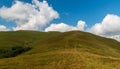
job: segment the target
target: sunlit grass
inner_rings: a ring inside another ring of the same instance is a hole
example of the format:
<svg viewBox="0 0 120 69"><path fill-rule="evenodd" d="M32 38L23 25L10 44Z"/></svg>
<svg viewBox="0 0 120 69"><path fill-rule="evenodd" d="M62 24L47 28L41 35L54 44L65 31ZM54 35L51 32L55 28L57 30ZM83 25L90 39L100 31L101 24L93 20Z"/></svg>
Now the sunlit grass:
<svg viewBox="0 0 120 69"><path fill-rule="evenodd" d="M0 49L7 49L12 47L13 46L18 45L27 46L32 48L30 51L26 52L15 57L9 58L4 58L0 59L0 69L119 69L120 65L120 43L114 40L97 36L92 34L78 31L74 31L62 33L58 32L52 32L44 33L46 32L28 31L18 31L14 32L0 32Z"/></svg>

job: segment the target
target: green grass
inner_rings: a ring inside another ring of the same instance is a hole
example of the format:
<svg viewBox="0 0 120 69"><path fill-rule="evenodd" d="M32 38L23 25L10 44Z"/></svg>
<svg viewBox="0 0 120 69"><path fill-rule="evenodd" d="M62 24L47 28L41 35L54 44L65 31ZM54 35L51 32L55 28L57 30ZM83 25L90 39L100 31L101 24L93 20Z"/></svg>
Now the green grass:
<svg viewBox="0 0 120 69"><path fill-rule="evenodd" d="M12 31L10 32L0 32L0 49L8 49L13 47L16 46L30 47L31 49L28 51L18 55L16 57L6 58L1 58L0 61L0 69L119 69L120 65L120 42L118 42L115 40L107 38L102 37L85 32L77 31L72 31L63 33L57 32L47 32L29 31L18 31L12 32Z"/></svg>

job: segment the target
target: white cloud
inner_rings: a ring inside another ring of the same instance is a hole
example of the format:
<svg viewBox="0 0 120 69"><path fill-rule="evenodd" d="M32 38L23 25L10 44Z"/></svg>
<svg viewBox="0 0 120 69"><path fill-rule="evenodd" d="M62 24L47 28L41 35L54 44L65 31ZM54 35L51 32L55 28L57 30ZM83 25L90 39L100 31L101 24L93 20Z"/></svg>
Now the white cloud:
<svg viewBox="0 0 120 69"><path fill-rule="evenodd" d="M50 7L46 1L40 2L37 0L33 0L32 3L33 4L28 3L24 3L20 1L16 1L15 4L13 4L10 8L4 7L0 8L0 15L2 18L15 21L17 26L12 29L15 30L39 30L47 24L54 19L58 18L59 16L59 14L51 7Z"/></svg>
<svg viewBox="0 0 120 69"><path fill-rule="evenodd" d="M120 41L120 35L112 35L114 36L109 36L109 38L112 38L118 40L116 41Z"/></svg>
<svg viewBox="0 0 120 69"><path fill-rule="evenodd" d="M100 35L103 34L102 26L101 23L97 23L93 26L91 27L93 28L88 29L88 31L93 33L96 34Z"/></svg>
<svg viewBox="0 0 120 69"><path fill-rule="evenodd" d="M84 31L84 28L87 26L85 22L81 20L79 20L77 26L78 30L80 30Z"/></svg>
<svg viewBox="0 0 120 69"><path fill-rule="evenodd" d="M120 34L120 17L116 15L112 14L108 14L103 20L101 23L96 23L90 30L90 32L100 35L108 35L109 36L116 35Z"/></svg>
<svg viewBox="0 0 120 69"><path fill-rule="evenodd" d="M3 25L0 25L0 31L8 31L10 29L7 29L7 27Z"/></svg>
<svg viewBox="0 0 120 69"><path fill-rule="evenodd" d="M44 30L47 32L48 31L57 31L64 32L74 30L79 30L84 31L84 29L86 25L86 23L85 22L80 20L80 22L79 20L77 26L71 26L64 23L54 24L52 24Z"/></svg>
<svg viewBox="0 0 120 69"><path fill-rule="evenodd" d="M106 16L105 17L101 23L97 23L92 27L89 29L89 32L99 35L107 37L116 39L116 40L120 41L120 16L118 16L113 14L109 14Z"/></svg>
<svg viewBox="0 0 120 69"><path fill-rule="evenodd" d="M48 31L58 31L63 32L72 30L76 30L76 28L72 26L70 26L64 23L61 23L57 24L52 24L47 28L45 29L46 33Z"/></svg>

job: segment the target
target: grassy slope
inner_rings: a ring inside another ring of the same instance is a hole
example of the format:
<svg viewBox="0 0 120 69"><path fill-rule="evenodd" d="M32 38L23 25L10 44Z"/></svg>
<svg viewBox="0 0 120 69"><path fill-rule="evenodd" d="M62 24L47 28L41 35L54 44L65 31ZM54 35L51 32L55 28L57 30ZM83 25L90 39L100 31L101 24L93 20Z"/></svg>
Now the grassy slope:
<svg viewBox="0 0 120 69"><path fill-rule="evenodd" d="M20 45L21 46L28 46L33 47L32 50L29 51L16 57L0 59L0 69L6 69L4 68L13 69L15 68L20 69L119 69L120 65L120 43L114 40L101 37L87 33L78 31L64 32L66 33L52 32L46 33L42 32L28 31L19 31L15 32L0 32L0 48L8 48L8 47Z"/></svg>

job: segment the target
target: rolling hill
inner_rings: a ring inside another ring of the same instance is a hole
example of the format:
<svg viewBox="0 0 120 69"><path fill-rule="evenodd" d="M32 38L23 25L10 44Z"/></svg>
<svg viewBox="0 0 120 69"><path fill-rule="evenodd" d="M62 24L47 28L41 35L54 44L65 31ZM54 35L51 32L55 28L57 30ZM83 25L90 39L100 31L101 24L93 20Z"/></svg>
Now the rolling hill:
<svg viewBox="0 0 120 69"><path fill-rule="evenodd" d="M73 31L61 33L59 32L47 32L29 31L10 31L8 32L0 32L0 69L120 69L120 42L118 42L115 40L94 35L90 33L78 31Z"/></svg>

